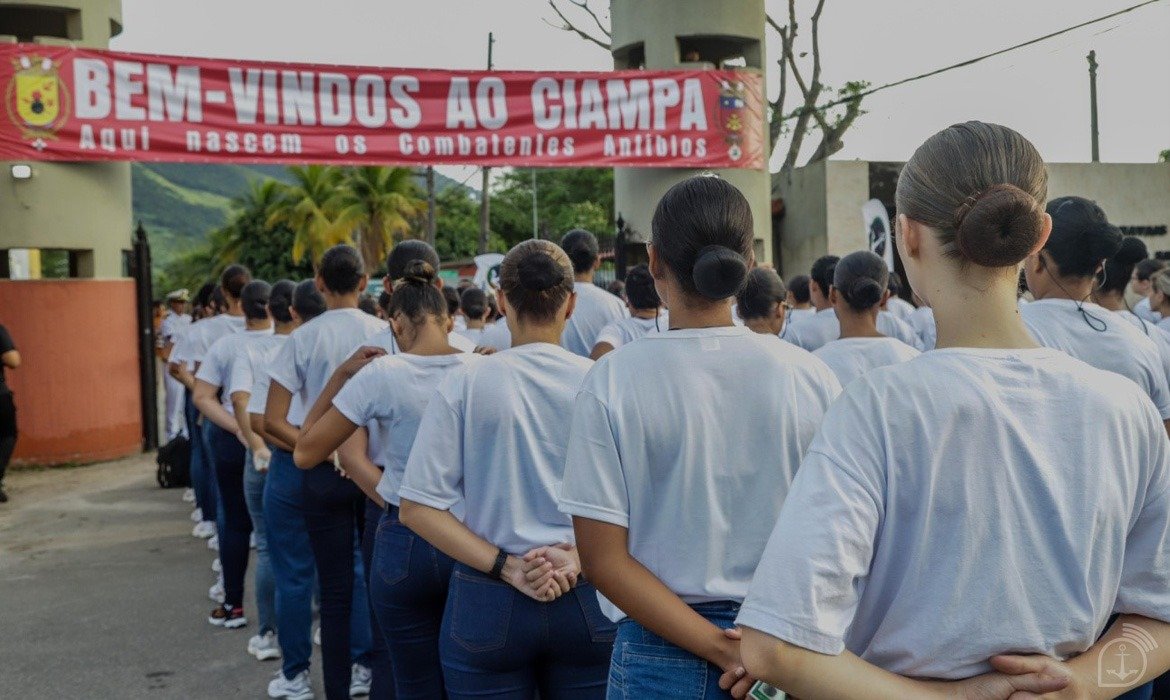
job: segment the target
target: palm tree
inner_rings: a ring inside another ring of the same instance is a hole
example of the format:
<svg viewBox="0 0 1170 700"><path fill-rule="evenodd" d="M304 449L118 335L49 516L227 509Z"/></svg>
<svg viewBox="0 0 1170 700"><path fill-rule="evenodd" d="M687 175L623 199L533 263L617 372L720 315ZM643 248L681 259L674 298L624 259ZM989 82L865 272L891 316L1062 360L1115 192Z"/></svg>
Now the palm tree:
<svg viewBox="0 0 1170 700"><path fill-rule="evenodd" d="M396 242L411 235L411 224L426 208L426 202L419 197L413 171L408 168L391 168L375 166L363 166L347 170L335 201L337 225L353 232L364 261L367 273L373 274Z"/></svg>
<svg viewBox="0 0 1170 700"><path fill-rule="evenodd" d="M272 179L259 179L250 181L248 189L242 194L232 199L230 204L232 217L228 224L215 235L219 241L217 257L220 263L225 265L237 260L241 249L246 245L248 237L256 235L257 231L271 228L268 222L285 195L285 186L279 181Z"/></svg>
<svg viewBox="0 0 1170 700"><path fill-rule="evenodd" d="M274 207L266 223L269 227L281 224L287 225L295 234L292 252L293 261L299 263L307 252L315 265L326 249L340 243L352 243L351 235L352 227L338 222L336 205L343 172L333 166L310 165L289 167L289 171L296 182L285 187L285 194Z"/></svg>

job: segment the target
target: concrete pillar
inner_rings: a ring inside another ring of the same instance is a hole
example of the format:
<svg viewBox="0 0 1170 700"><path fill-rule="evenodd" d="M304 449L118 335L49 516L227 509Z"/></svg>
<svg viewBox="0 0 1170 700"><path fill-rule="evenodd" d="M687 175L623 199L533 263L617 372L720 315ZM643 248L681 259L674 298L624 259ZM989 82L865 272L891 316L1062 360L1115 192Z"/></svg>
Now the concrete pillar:
<svg viewBox="0 0 1170 700"><path fill-rule="evenodd" d="M76 273L81 276L110 279L124 277L123 252L131 248L132 210L130 164L126 163L25 163L32 166L32 178L17 180L12 175L12 162L0 162L0 250L15 248L61 249L74 251ZM21 42L34 42L49 45L71 44L83 47L104 49L122 29L121 2L117 0L0 0L0 36L10 36Z"/></svg>
<svg viewBox="0 0 1170 700"><path fill-rule="evenodd" d="M644 69L717 68L730 59L737 69L763 72L765 13L763 0L611 0L612 47L615 69ZM673 184L703 171L690 169L643 168L614 168L615 212L625 220L629 233L628 244L642 243L649 240L652 214L659 199ZM722 169L713 171L741 190L751 203L755 227L756 255L761 262L772 260L770 178L767 170ZM698 52L701 62L686 62L687 54Z"/></svg>

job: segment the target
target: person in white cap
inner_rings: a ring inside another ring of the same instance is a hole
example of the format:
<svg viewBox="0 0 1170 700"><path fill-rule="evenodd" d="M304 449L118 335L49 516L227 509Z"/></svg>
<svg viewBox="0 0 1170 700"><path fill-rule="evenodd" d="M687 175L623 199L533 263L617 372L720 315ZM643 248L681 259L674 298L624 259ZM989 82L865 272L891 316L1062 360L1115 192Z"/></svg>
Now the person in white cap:
<svg viewBox="0 0 1170 700"><path fill-rule="evenodd" d="M170 292L166 298L168 309L161 322L157 345L157 355L165 364L168 360L178 334L192 323L192 317L186 312L189 299L189 291L184 288ZM165 420L166 438L168 442L176 437L187 433L184 414L184 386L176 379L168 373L164 372L165 408Z"/></svg>

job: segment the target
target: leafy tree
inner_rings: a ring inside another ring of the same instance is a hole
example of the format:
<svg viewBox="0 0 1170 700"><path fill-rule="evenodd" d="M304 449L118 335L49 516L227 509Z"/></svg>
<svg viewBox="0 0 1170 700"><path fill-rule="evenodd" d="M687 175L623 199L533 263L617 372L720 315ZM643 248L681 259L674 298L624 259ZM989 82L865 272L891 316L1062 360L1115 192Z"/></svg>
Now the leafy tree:
<svg viewBox="0 0 1170 700"><path fill-rule="evenodd" d="M603 238L612 234L615 216L613 209L613 170L600 168L540 169L536 171L537 231L541 238L557 240L568 230L578 227L588 229ZM491 227L508 246L532 237L532 171L527 169L506 172L497 183L493 194Z"/></svg>
<svg viewBox="0 0 1170 700"><path fill-rule="evenodd" d="M1160 152L1159 157L1159 162L1170 162L1170 149L1167 149Z"/></svg>
<svg viewBox="0 0 1170 700"><path fill-rule="evenodd" d="M204 245L180 255L164 268L159 275L160 289L169 290L184 287L193 291L209 280L214 279L224 267L235 262L248 266L256 278L271 281L287 278L297 280L312 276L312 264L308 260L292 261L295 234L289 227L278 224L269 226L269 220L282 202L286 187L276 180L251 181L247 191L232 201L232 219L223 227L212 232Z"/></svg>
<svg viewBox="0 0 1170 700"><path fill-rule="evenodd" d="M346 170L336 188L336 192L331 204L335 212L334 227L338 230L348 229L353 232L368 272L373 274L396 242L412 235L412 220L425 212L426 202L419 198L414 173L410 168L390 168L374 166L363 166Z"/></svg>
<svg viewBox="0 0 1170 700"><path fill-rule="evenodd" d="M479 205L477 197L467 190L460 188L452 187L439 192L436 196L436 236L435 247L441 259L446 260L466 259L477 255L479 228ZM489 240L489 247L494 251L505 250L507 246L498 235L493 235Z"/></svg>
<svg viewBox="0 0 1170 700"><path fill-rule="evenodd" d="M336 218L336 209L338 189L342 181L342 171L332 166L311 165L307 166L294 166L289 169L296 183L288 187L283 198L273 211L266 223L270 226L285 225L295 233L291 253L293 262L300 263L306 255L315 263L328 248L340 243L352 243L351 228L339 223Z"/></svg>

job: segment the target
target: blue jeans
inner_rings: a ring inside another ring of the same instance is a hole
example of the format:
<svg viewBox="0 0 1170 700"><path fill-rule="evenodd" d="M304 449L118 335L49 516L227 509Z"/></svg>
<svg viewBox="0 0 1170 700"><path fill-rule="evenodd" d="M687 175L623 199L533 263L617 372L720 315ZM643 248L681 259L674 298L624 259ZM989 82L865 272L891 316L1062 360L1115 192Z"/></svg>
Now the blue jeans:
<svg viewBox="0 0 1170 700"><path fill-rule="evenodd" d="M256 543L257 558L254 581L259 629L260 635L276 630L275 595L275 584L268 549L263 504L266 474L255 469L251 449L247 454L244 477L244 490L247 506L252 522Z"/></svg>
<svg viewBox="0 0 1170 700"><path fill-rule="evenodd" d="M204 521L216 522L217 510L217 496L213 471L209 463L209 454L205 447L201 426L198 422L199 414L190 396L190 392L186 392L184 407L189 437L190 453L190 472L192 485L196 499L196 505L202 512Z"/></svg>
<svg viewBox="0 0 1170 700"><path fill-rule="evenodd" d="M245 449L237 437L214 424L209 423L204 427L210 431L209 437L213 447L216 479L219 489L220 519L223 523L218 532L219 552L224 578L225 604L237 608L242 607L245 580L250 551L249 541L252 530L252 523L244 493L244 474L246 455Z"/></svg>
<svg viewBox="0 0 1170 700"><path fill-rule="evenodd" d="M1122 695L1118 696L1117 700L1151 700L1154 696L1154 683L1152 682L1127 692Z"/></svg>
<svg viewBox="0 0 1170 700"><path fill-rule="evenodd" d="M223 501L218 484L218 477L216 473L216 466L215 449L212 443L212 437L217 428L212 421L203 416L200 434L204 456L204 461L207 469L208 479L213 490L214 512L213 518L216 524L217 534L226 530L226 523L223 508ZM208 519L205 513L205 520Z"/></svg>
<svg viewBox="0 0 1170 700"><path fill-rule="evenodd" d="M303 473L295 465L289 452L273 447L269 472L265 480L263 507L269 554L276 587L275 608L279 642L282 652L282 671L289 680L310 667L313 584L315 579L315 565L305 520Z"/></svg>
<svg viewBox="0 0 1170 700"><path fill-rule="evenodd" d="M594 586L584 582L551 603L536 602L505 583L458 563L454 567L440 636L440 653L448 696L454 700L469 698L531 700L538 691L542 700L579 700L604 698L608 661L613 645L615 626L601 613Z"/></svg>
<svg viewBox="0 0 1170 700"><path fill-rule="evenodd" d="M371 604L386 639L393 668L395 689L398 700L426 700L445 697L442 666L439 655L440 630L454 561L399 522L398 508L392 506L382 517L376 528L376 540L370 576L370 592Z"/></svg>
<svg viewBox="0 0 1170 700"><path fill-rule="evenodd" d="M718 681L723 672L719 668L654 634L632 619L625 618L618 626L610 667L607 700L624 700L638 698L677 698L681 700L726 700L730 695L719 688ZM732 602L715 602L691 606L704 618L723 629L732 628L740 606Z"/></svg>
<svg viewBox="0 0 1170 700"><path fill-rule="evenodd" d="M361 558L368 598L368 604L370 621L371 645L368 658L372 674L370 700L393 700L395 696L395 679L385 637L378 622L373 597L372 582L374 578L372 566L379 523L384 511L373 501L365 499L365 519L361 537Z"/></svg>
<svg viewBox="0 0 1170 700"><path fill-rule="evenodd" d="M311 548L316 561L320 598L322 653L322 669L327 700L348 700L352 662L368 665L371 642L369 604L360 552L360 531L365 524L364 496L353 482L340 476L331 463L326 462L304 472L303 486L305 517Z"/></svg>

